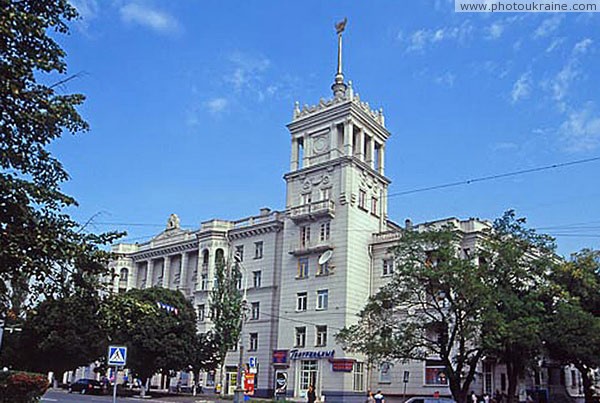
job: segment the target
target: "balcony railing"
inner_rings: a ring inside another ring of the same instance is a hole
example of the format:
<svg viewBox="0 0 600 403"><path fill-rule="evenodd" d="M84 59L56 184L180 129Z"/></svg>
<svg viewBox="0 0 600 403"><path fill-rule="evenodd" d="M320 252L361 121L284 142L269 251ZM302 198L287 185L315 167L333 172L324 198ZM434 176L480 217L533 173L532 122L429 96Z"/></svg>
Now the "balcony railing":
<svg viewBox="0 0 600 403"><path fill-rule="evenodd" d="M289 254L296 255L296 256L314 253L318 253L323 252L332 248L330 241L318 241L301 241L291 245L290 247Z"/></svg>
<svg viewBox="0 0 600 403"><path fill-rule="evenodd" d="M303 205L290 208L289 213L290 218L295 221L302 221L319 218L327 216L333 218L335 214L335 204L332 200L326 199L327 200L322 200L305 204Z"/></svg>

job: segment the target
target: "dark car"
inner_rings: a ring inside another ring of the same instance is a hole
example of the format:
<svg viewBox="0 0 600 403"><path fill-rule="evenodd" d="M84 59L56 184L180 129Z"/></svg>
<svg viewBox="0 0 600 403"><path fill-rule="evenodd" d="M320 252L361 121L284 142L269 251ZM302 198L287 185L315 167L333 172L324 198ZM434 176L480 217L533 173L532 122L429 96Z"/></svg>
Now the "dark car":
<svg viewBox="0 0 600 403"><path fill-rule="evenodd" d="M101 394L103 390L100 382L92 379L80 379L68 386L68 393L77 392L84 394Z"/></svg>

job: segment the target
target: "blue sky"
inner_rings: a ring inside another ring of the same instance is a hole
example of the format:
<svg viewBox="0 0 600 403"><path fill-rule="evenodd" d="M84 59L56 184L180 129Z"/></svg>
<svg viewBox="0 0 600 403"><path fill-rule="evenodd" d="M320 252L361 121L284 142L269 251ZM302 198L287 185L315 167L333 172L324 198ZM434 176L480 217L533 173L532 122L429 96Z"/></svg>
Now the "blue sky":
<svg viewBox="0 0 600 403"><path fill-rule="evenodd" d="M310 105L329 95L337 61L334 22L349 17L344 39L344 73L364 100L385 112L386 124L392 135L387 145L386 174L393 181L389 193L600 156L600 100L599 83L600 14L455 14L453 1L260 1L72 0L82 15L69 36L59 40L68 52L69 73L83 73L64 90L88 95L81 112L91 125L89 134L66 136L51 146L73 177L62 188L81 202L73 214L82 223L95 214L93 229L99 231L115 229L128 230L130 242L141 241L162 230L170 213L178 213L183 226L197 228L201 222L213 218L236 219L258 213L259 207L284 208L285 186L282 176L289 168L290 138L285 126L291 119L294 101ZM600 161L498 180L389 198L389 218L402 223L407 216L418 222L452 216L494 219L512 207L534 227L557 236L560 253L567 254L584 247L599 247L600 233Z"/></svg>

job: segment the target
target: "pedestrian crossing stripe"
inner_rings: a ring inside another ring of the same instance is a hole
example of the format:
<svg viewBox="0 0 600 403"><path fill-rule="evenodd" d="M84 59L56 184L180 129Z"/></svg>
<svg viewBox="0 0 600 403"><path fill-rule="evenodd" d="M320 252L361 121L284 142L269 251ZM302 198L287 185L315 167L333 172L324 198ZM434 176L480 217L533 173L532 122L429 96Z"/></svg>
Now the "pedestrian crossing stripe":
<svg viewBox="0 0 600 403"><path fill-rule="evenodd" d="M127 349L126 347L114 346L110 346L109 348L108 361L108 365L125 365L126 361Z"/></svg>

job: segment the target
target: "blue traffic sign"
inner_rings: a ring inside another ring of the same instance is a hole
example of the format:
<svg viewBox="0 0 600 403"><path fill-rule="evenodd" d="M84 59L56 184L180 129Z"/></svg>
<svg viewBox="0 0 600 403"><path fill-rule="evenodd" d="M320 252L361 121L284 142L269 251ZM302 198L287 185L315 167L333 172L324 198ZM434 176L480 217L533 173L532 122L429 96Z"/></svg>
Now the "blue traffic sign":
<svg viewBox="0 0 600 403"><path fill-rule="evenodd" d="M123 346L109 346L108 353L108 366L126 366L127 351L127 347Z"/></svg>

